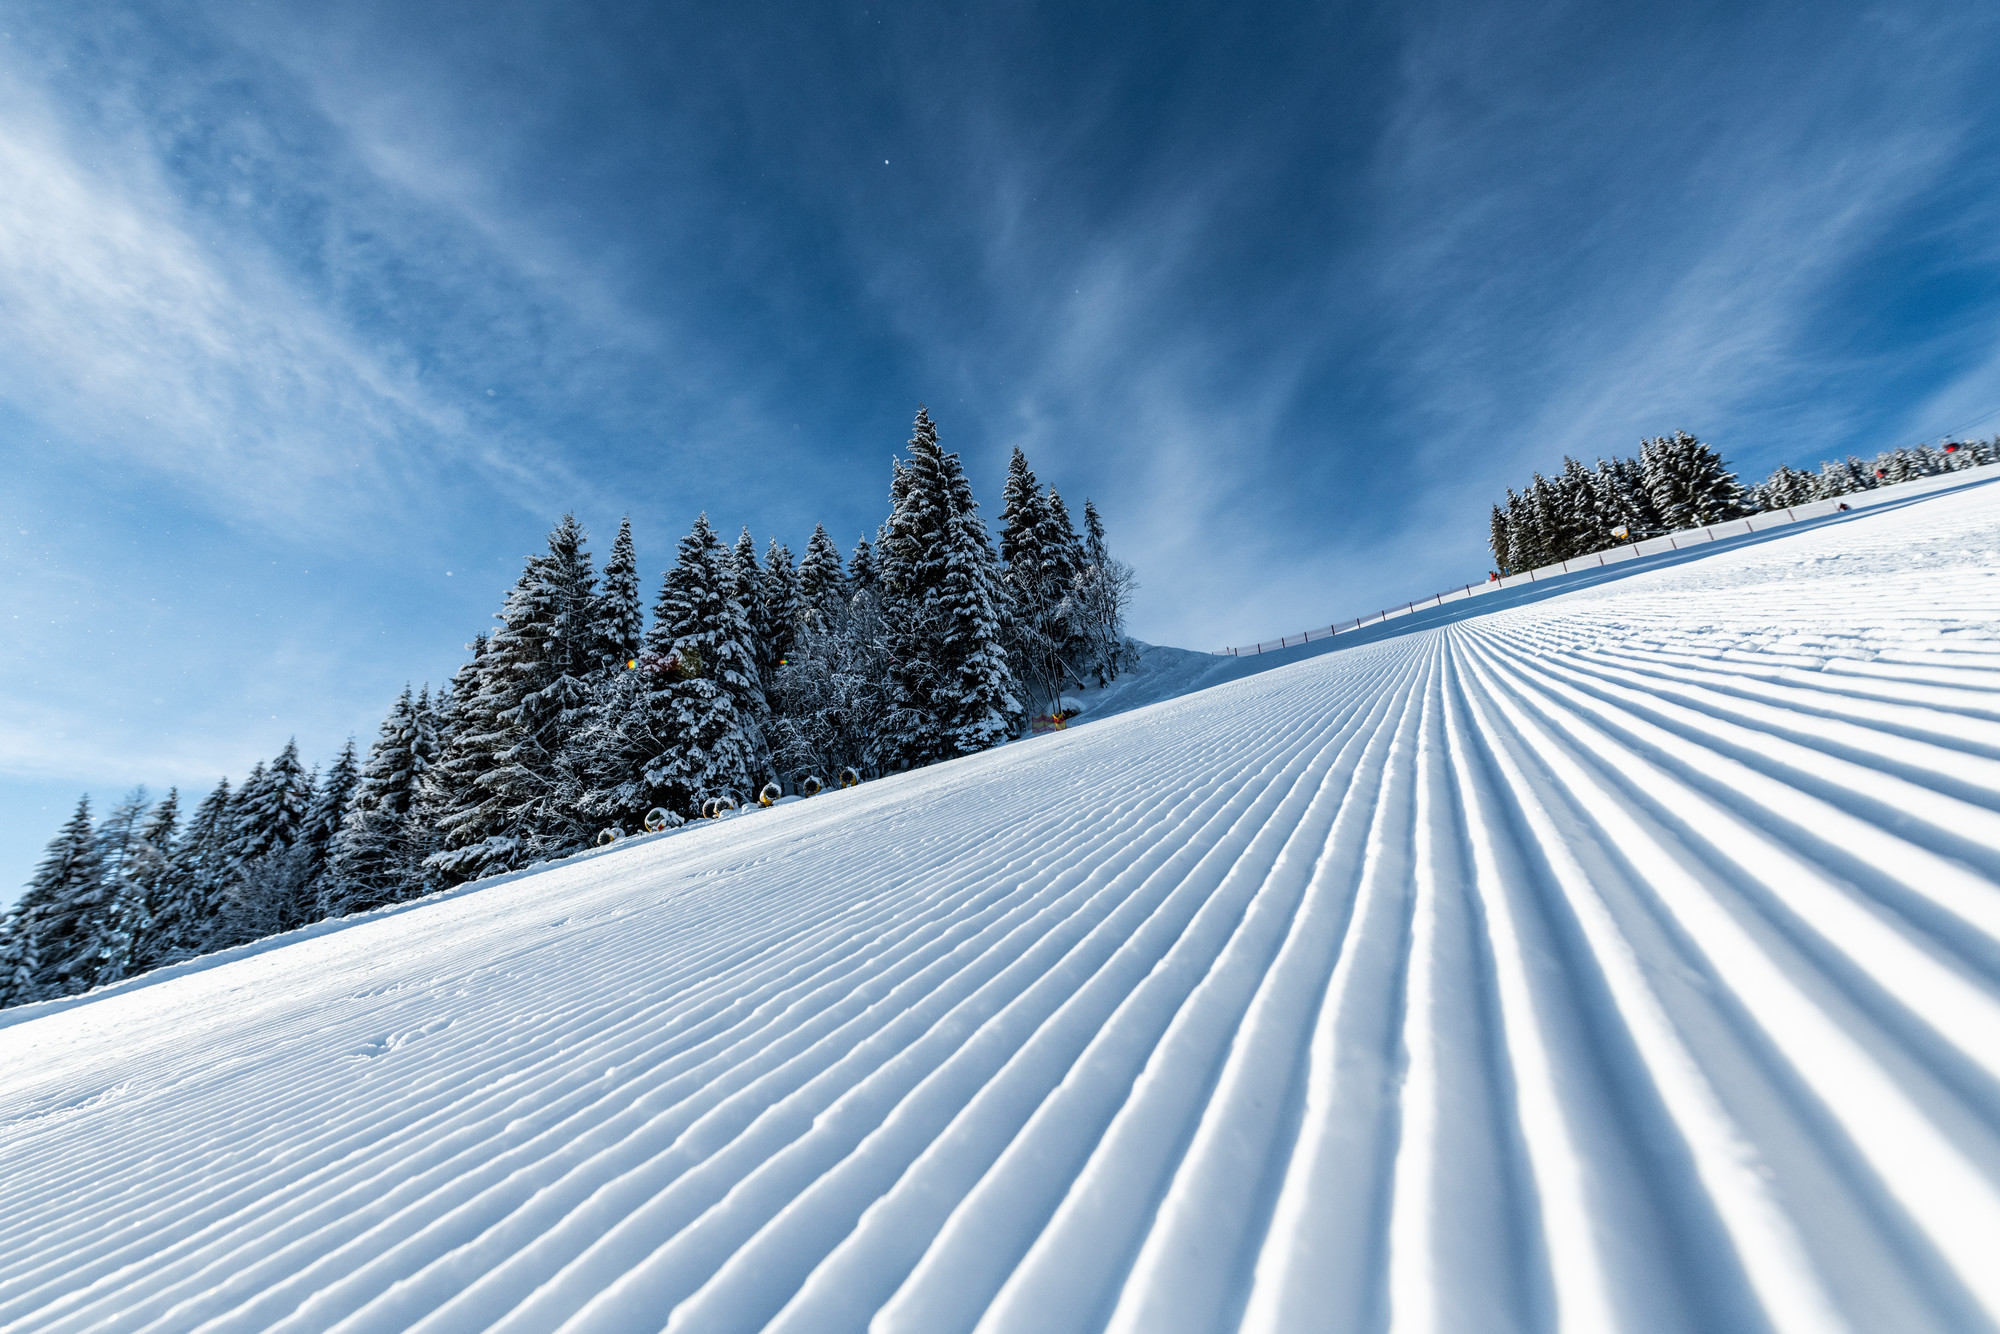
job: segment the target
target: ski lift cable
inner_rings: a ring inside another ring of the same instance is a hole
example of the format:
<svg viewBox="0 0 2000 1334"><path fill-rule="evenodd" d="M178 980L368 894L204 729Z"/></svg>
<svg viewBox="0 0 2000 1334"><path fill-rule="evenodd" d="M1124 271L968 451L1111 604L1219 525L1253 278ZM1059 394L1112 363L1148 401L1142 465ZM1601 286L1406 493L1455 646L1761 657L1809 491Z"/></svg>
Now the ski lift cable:
<svg viewBox="0 0 2000 1334"><path fill-rule="evenodd" d="M1970 428L2000 415L2000 408L1996 408L1957 427L1951 429L1943 433L1943 438L1948 440L1961 434Z"/></svg>

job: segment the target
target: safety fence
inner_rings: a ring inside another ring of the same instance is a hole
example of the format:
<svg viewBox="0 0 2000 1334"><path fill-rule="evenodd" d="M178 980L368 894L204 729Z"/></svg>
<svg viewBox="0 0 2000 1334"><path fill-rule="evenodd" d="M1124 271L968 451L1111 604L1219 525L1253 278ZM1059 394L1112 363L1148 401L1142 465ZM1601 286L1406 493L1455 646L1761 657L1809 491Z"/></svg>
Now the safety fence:
<svg viewBox="0 0 2000 1334"><path fill-rule="evenodd" d="M1733 539L1849 510L1858 510L2000 476L2000 464L1986 464L1776 510L1767 511L1713 525L1666 534L1527 571L1413 599L1402 608L1389 608L1253 645L1218 649L1218 656L1251 656L1350 633L1398 617L1491 592L1519 587L1556 576L1610 565L1717 541Z"/></svg>

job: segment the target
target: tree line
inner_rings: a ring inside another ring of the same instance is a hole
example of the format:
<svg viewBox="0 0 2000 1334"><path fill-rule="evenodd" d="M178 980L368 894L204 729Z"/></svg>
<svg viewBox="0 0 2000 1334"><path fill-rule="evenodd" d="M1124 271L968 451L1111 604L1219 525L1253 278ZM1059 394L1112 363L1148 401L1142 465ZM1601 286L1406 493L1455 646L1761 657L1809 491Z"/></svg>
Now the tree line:
<svg viewBox="0 0 2000 1334"><path fill-rule="evenodd" d="M1651 537L2000 460L2000 439L1888 450L1869 463L1852 456L1822 463L1815 472L1780 465L1764 482L1745 488L1714 449L1684 431L1643 441L1638 456L1599 460L1593 469L1568 456L1553 478L1535 472L1530 483L1491 508L1490 547L1501 575L1525 572Z"/></svg>
<svg viewBox="0 0 2000 1334"><path fill-rule="evenodd" d="M931 416L919 407L907 454L892 463L889 517L844 560L822 525L798 557L773 538L761 557L747 529L728 547L703 514L682 541L646 618L630 522L623 521L600 573L574 516L562 517L445 687L402 691L364 757L352 741L325 769L306 769L292 743L233 788L226 778L184 818L177 790L153 803L140 788L94 821L87 796L55 837L22 898L0 923L0 1006L83 991L153 967L580 851L608 828L632 833L655 807L678 825L720 796L740 802L769 783L794 791L809 777L904 770L979 751L1020 734L1030 714L1057 710L1063 691L1106 684L1133 660L1123 621L1135 578L1108 550L1100 515L1086 499L1080 532L1057 490L1042 487L1017 448L1008 467L997 552L957 455L943 451Z"/></svg>

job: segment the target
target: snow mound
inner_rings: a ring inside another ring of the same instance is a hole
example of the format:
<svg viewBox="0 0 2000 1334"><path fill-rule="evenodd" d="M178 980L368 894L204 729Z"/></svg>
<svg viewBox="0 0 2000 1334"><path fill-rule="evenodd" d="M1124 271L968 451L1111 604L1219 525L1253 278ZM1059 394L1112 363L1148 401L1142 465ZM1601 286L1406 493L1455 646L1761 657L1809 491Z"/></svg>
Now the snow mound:
<svg viewBox="0 0 2000 1334"><path fill-rule="evenodd" d="M1342 1329L1970 1330L2000 1318L2000 487L1983 487L1423 625L1127 713L1099 698L1072 729L954 763L643 842L198 969L0 1016L0 1327L19 1330L1174 1331ZM1161 654L1160 675L1206 670Z"/></svg>

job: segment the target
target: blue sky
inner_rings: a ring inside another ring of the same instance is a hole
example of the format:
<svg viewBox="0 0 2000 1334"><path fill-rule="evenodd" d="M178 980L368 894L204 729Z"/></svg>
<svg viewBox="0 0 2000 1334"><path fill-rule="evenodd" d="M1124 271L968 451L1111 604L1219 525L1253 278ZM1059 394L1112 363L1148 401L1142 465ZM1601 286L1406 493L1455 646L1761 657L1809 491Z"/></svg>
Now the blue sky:
<svg viewBox="0 0 2000 1334"><path fill-rule="evenodd" d="M603 547L629 512L650 587L697 512L799 546L818 520L849 545L883 516L889 461L925 400L990 507L1013 445L1075 504L1091 495L1143 583L1132 627L1144 639L1208 648L1294 630L1483 575L1486 504L1525 473L1683 427L1715 443L1746 473L1929 438L2000 408L1999 10L1977 5L1096 5L220 4L73 3L12 6L0 21L0 560L10 634L0 654L0 897L10 897L81 790L105 802L136 782L203 790L297 737L309 759L370 736L403 682L445 679L555 517L574 508Z"/></svg>

